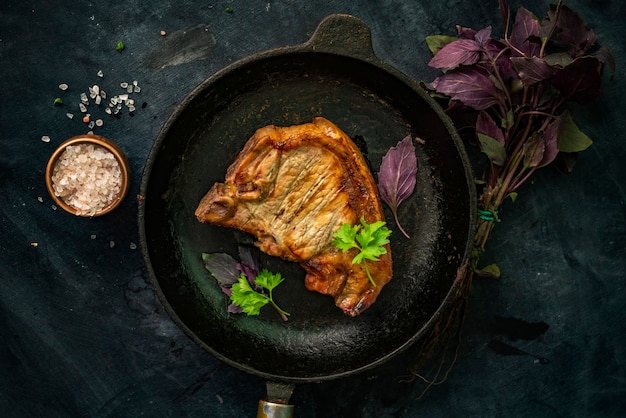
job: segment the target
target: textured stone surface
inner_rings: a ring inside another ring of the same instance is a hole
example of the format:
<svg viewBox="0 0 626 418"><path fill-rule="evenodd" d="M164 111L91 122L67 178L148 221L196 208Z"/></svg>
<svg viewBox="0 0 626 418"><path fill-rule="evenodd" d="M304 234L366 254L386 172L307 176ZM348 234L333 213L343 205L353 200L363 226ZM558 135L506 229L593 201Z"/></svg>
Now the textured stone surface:
<svg viewBox="0 0 626 418"><path fill-rule="evenodd" d="M136 199L144 163L155 136L177 104L201 81L233 61L259 51L307 41L321 19L330 13L350 13L364 20L372 29L374 50L378 56L415 79L429 81L438 73L425 65L430 57L424 42L426 34L453 33L456 24L478 28L491 24L499 34L497 1L294 1L224 2L158 1L93 2L76 5L61 1L29 2L6 0L0 3L0 189L3 196L0 215L0 410L5 417L40 416L95 416L250 417L264 393L264 381L220 363L191 342L171 321L152 291L138 245ZM626 316L623 303L626 277L625 129L625 51L621 27L626 16L623 1L572 0L565 3L581 14L617 59L617 72L593 107L572 109L577 123L596 143L580 157L575 172L566 176L549 167L521 190L517 203L506 204L484 260L499 263L504 275L499 281L476 281L456 363L447 380L417 399L425 387L420 380L402 382L412 355L408 352L379 371L341 381L297 386L293 399L298 417L617 416L626 409ZM116 212L99 219L75 218L52 208L43 179L47 159L59 142L87 130L79 118L67 119L66 112L78 113L79 94L96 83L110 95L123 93L118 84L137 80L142 87L133 117L108 118L95 132L113 139L126 151L133 172L130 195ZM549 327L539 338L528 340L504 337L497 318L515 318L531 323L545 322ZM488 346L495 339L530 354L507 355ZM523 4L541 17L548 2L531 0ZM63 107L53 107L54 97L63 97ZM114 49L119 40L127 46L121 54ZM58 90L60 82L70 85L67 91ZM41 142L43 134L51 137L51 143ZM550 361L543 365L534 355Z"/></svg>

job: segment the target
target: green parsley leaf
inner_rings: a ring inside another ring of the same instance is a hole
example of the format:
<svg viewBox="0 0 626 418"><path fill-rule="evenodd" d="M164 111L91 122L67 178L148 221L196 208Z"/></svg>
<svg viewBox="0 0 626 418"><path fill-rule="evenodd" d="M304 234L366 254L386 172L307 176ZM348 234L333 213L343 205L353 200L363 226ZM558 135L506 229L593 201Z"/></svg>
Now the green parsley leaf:
<svg viewBox="0 0 626 418"><path fill-rule="evenodd" d="M58 97L54 99L53 104L54 106L58 106L63 104L63 100L60 98Z"/></svg>
<svg viewBox="0 0 626 418"><path fill-rule="evenodd" d="M269 297L255 291L251 286L246 277L242 274L238 279L238 282L231 287L232 292L231 299L234 304L241 307L242 311L248 315L259 315L262 307L269 303Z"/></svg>
<svg viewBox="0 0 626 418"><path fill-rule="evenodd" d="M280 273L273 274L264 268L257 276L255 280L255 284L267 290L269 295L258 292L253 289L245 275L241 274L237 283L233 284L231 288L232 292L230 299L236 305L241 307L242 311L248 315L259 315L261 308L269 303L276 309L285 321L290 314L279 307L275 302L273 298L273 291L278 285L284 281Z"/></svg>
<svg viewBox="0 0 626 418"><path fill-rule="evenodd" d="M374 288L376 284L371 276L367 265L366 260L377 261L379 256L388 252L384 246L389 243L388 238L392 231L385 227L385 222L378 221L368 225L362 217L359 225L352 226L348 223L342 224L338 230L333 236L332 244L344 252L354 248L358 249L359 253L353 258L352 263L357 264L363 263L368 277Z"/></svg>
<svg viewBox="0 0 626 418"><path fill-rule="evenodd" d="M277 286L284 281L280 273L273 274L268 271L269 270L263 269L257 276L255 283L260 286L270 291L271 291Z"/></svg>
<svg viewBox="0 0 626 418"><path fill-rule="evenodd" d="M121 41L119 41L116 45L115 50L121 53L125 48L125 44Z"/></svg>

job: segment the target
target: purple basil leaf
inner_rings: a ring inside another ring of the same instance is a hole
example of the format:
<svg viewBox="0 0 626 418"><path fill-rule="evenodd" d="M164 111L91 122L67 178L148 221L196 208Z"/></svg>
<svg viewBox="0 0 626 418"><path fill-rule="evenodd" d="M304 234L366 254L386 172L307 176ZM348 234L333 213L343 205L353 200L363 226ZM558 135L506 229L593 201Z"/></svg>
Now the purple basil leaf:
<svg viewBox="0 0 626 418"><path fill-rule="evenodd" d="M569 55L568 53L564 52L559 52L555 53L549 54L543 57L550 66L558 68L562 68L568 65L572 62L574 58Z"/></svg>
<svg viewBox="0 0 626 418"><path fill-rule="evenodd" d="M238 306L231 302L228 306L227 308L227 312L230 313L241 313L243 312L242 308Z"/></svg>
<svg viewBox="0 0 626 418"><path fill-rule="evenodd" d="M557 141L559 126L560 119L556 119L547 126L544 132L543 139L545 147L543 157L539 165L538 164L538 168L546 166L552 162L557 156L559 152L557 145Z"/></svg>
<svg viewBox="0 0 626 418"><path fill-rule="evenodd" d="M240 273L237 267L237 261L229 255L224 253L213 253L211 254L203 253L202 258L204 266L213 276L221 286L229 286L238 281L236 280L240 277Z"/></svg>
<svg viewBox="0 0 626 418"><path fill-rule="evenodd" d="M475 37L475 41L480 45L478 46L484 47L487 43L491 36L492 29L491 26L489 26L476 32Z"/></svg>
<svg viewBox="0 0 626 418"><path fill-rule="evenodd" d="M397 207L412 194L416 185L417 165L417 161L414 147L411 136L407 136L394 147L390 148L382 160L378 177L378 188L382 199L391 209L395 219L396 223L403 234L408 238L410 238L402 228L397 217Z"/></svg>
<svg viewBox="0 0 626 418"><path fill-rule="evenodd" d="M494 138L490 136L481 133L477 133L478 140L480 144L481 151L488 157L492 164L499 166L503 166L506 160L507 156L505 146L500 142Z"/></svg>
<svg viewBox="0 0 626 418"><path fill-rule="evenodd" d="M505 139L503 131L502 131L491 117L485 111L481 111L478 116L476 124L476 133L486 135L495 139L500 143L505 144Z"/></svg>
<svg viewBox="0 0 626 418"><path fill-rule="evenodd" d="M474 29L458 25L456 26L457 30L457 34L459 39L473 40L475 39L476 31Z"/></svg>
<svg viewBox="0 0 626 418"><path fill-rule="evenodd" d="M435 68L444 69L456 68L460 65L470 65L479 61L481 48L479 44L476 41L467 39L460 39L450 43L440 49L437 53L430 61L428 65Z"/></svg>
<svg viewBox="0 0 626 418"><path fill-rule="evenodd" d="M480 67L472 66L470 67L462 67L450 70L433 82L433 85L437 92L447 95L452 99L460 101L467 106L477 110L484 110L494 105L504 103L504 94L501 90L497 88L488 71Z"/></svg>
<svg viewBox="0 0 626 418"><path fill-rule="evenodd" d="M572 63L561 69L557 69L551 81L553 86L558 90L565 99L580 103L588 103L594 101L599 96L601 87L602 77L601 73L602 69L602 64L598 59L592 56L587 56L575 59Z"/></svg>
<svg viewBox="0 0 626 418"><path fill-rule="evenodd" d="M614 75L615 71L615 59L607 47L602 47L596 51L591 55L597 58L602 64L608 68L610 78L612 79Z"/></svg>
<svg viewBox="0 0 626 418"><path fill-rule="evenodd" d="M576 12L566 6L562 5L557 18L556 25L557 30L554 35L554 41L560 44L565 44L571 47L567 50L571 55L576 56L583 54L592 46L596 43L597 37L593 31ZM556 16L556 5L552 4L548 13L549 19L553 21Z"/></svg>
<svg viewBox="0 0 626 418"><path fill-rule="evenodd" d="M527 87L549 79L553 75L554 70L544 59L534 56L529 58L523 57L513 57L511 60L513 67L517 72L520 78Z"/></svg>
<svg viewBox="0 0 626 418"><path fill-rule="evenodd" d="M220 284L219 285L219 286L222 292L230 298L230 297L232 294L232 290L231 286L224 286Z"/></svg>
<svg viewBox="0 0 626 418"><path fill-rule="evenodd" d="M512 69L512 65L510 60L511 54L511 50L504 43L490 38L484 47L484 51L490 59L496 59L496 65L500 74L503 79L507 79L512 77L516 77L516 73Z"/></svg>
<svg viewBox="0 0 626 418"><path fill-rule="evenodd" d="M520 7L517 12L509 40L514 49L521 51L526 56L533 56L538 55L540 48L539 44L530 39L539 35L540 29L540 23L532 13L523 7Z"/></svg>
<svg viewBox="0 0 626 418"><path fill-rule="evenodd" d="M524 162L526 167L533 168L538 166L542 161L544 157L545 146L544 141L543 134L539 132L535 132L523 143Z"/></svg>
<svg viewBox="0 0 626 418"><path fill-rule="evenodd" d="M244 246L242 245L238 247L238 250L241 264L244 265L254 272L255 278L260 269L259 264L259 252L258 248L249 246Z"/></svg>

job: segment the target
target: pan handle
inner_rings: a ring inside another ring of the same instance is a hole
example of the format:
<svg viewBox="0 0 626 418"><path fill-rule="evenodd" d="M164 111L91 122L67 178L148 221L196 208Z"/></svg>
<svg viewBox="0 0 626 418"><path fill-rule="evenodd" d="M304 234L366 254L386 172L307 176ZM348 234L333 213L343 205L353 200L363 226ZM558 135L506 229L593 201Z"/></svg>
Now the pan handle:
<svg viewBox="0 0 626 418"><path fill-rule="evenodd" d="M311 37L305 44L305 45L318 52L328 52L362 59L370 62L378 60L373 50L371 36L371 30L363 21L356 17L348 14L332 14L322 20Z"/></svg>
<svg viewBox="0 0 626 418"><path fill-rule="evenodd" d="M294 389L294 385L285 383L271 382L266 382L267 392L267 400L260 400L258 405L257 414L257 418L293 418L294 414L294 406L289 404L289 401Z"/></svg>

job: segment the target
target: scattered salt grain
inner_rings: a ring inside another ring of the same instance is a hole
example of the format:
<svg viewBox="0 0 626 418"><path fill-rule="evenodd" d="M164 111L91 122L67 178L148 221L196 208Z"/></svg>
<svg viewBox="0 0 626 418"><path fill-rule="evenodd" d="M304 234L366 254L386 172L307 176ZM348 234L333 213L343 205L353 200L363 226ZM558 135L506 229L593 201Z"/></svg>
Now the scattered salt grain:
<svg viewBox="0 0 626 418"><path fill-rule="evenodd" d="M49 136L45 135L41 137L41 141L47 143L48 143L52 140L51 139Z"/></svg>
<svg viewBox="0 0 626 418"><path fill-rule="evenodd" d="M100 146L91 144L79 144L68 146L59 158L53 170L52 179L52 184L55 195L59 197L67 204L77 210L79 215L93 216L114 201L119 195L121 188L122 178L120 166L114 155L109 151Z"/></svg>
<svg viewBox="0 0 626 418"><path fill-rule="evenodd" d="M59 89L64 91L68 89L69 86L67 84L63 83L58 85Z"/></svg>
<svg viewBox="0 0 626 418"><path fill-rule="evenodd" d="M127 88L129 84L126 82L122 82L121 81L120 86L122 89L126 89Z"/></svg>
<svg viewBox="0 0 626 418"><path fill-rule="evenodd" d="M66 113L66 115L69 119L73 119L74 115L71 113Z"/></svg>
<svg viewBox="0 0 626 418"><path fill-rule="evenodd" d="M97 238L96 234L93 234L89 237L93 240L95 240Z"/></svg>
<svg viewBox="0 0 626 418"><path fill-rule="evenodd" d="M88 98L86 94L86 93L82 92L80 96L81 102L85 103L83 104L88 104Z"/></svg>
<svg viewBox="0 0 626 418"><path fill-rule="evenodd" d="M111 240L109 243L109 247L112 248L115 246L115 242Z"/></svg>
<svg viewBox="0 0 626 418"><path fill-rule="evenodd" d="M137 249L137 245L135 243L131 242L129 247L130 247L131 250L133 250Z"/></svg>
<svg viewBox="0 0 626 418"><path fill-rule="evenodd" d="M98 119L95 121L95 125L99 127L103 125L103 121L102 119Z"/></svg>
<svg viewBox="0 0 626 418"><path fill-rule="evenodd" d="M102 78L104 76L102 71L100 69L97 73L97 76Z"/></svg>
<svg viewBox="0 0 626 418"><path fill-rule="evenodd" d="M87 108L86 107L83 103L79 103L79 107L80 111L84 113L87 112Z"/></svg>
<svg viewBox="0 0 626 418"><path fill-rule="evenodd" d="M43 203L43 197L39 196L38 198L37 196L37 200L41 203Z"/></svg>

